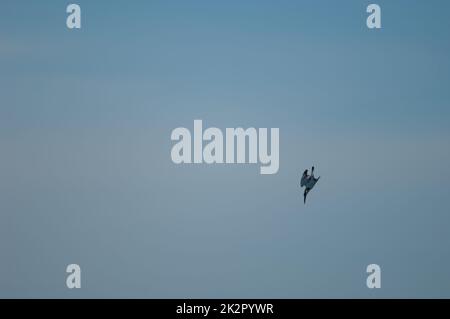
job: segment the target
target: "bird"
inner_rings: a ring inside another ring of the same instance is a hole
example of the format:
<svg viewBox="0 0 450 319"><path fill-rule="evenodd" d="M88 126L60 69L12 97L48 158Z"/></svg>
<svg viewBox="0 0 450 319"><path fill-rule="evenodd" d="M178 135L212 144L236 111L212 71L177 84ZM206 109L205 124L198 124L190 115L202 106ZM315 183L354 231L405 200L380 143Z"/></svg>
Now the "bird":
<svg viewBox="0 0 450 319"><path fill-rule="evenodd" d="M304 194L304 204L306 204L306 198L308 194L312 189L320 178L320 176L317 178L314 177L314 166L312 166L311 171L311 175L308 175L308 169L306 169L303 173L300 183L301 188L302 187L305 187Z"/></svg>

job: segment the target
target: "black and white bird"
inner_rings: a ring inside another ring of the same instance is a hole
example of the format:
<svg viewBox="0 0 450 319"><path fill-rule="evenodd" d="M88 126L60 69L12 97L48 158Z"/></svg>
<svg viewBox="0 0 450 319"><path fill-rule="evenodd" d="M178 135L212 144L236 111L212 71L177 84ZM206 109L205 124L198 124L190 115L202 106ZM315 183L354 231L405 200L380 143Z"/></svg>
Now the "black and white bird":
<svg viewBox="0 0 450 319"><path fill-rule="evenodd" d="M311 175L308 175L308 170L306 169L303 173L300 184L301 187L305 187L304 196L304 204L306 203L306 199L307 195L312 189L320 178L320 176L317 178L314 177L314 165L311 170Z"/></svg>

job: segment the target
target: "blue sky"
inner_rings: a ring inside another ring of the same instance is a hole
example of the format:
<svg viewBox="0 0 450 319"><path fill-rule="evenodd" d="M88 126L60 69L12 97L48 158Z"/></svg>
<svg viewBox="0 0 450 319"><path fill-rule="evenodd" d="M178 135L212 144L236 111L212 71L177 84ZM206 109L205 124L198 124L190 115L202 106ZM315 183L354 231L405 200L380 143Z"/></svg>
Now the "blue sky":
<svg viewBox="0 0 450 319"><path fill-rule="evenodd" d="M65 1L3 1L0 16L0 151L0 248L4 255L1 262L0 296L7 297L365 297L450 297L448 190L450 179L449 127L450 26L448 1L376 1L382 8L382 30L368 30L365 25L367 1L149 1L78 1L82 9L82 30L70 31L65 27ZM259 176L257 165L175 166L170 159L170 131L181 126L192 128L194 119L202 119L206 127L280 127L280 172L275 176ZM314 164L322 178L304 207L298 185L300 172ZM65 286L65 265L78 262L83 270L83 289L70 292ZM383 289L372 292L365 287L365 267L378 262L383 270Z"/></svg>

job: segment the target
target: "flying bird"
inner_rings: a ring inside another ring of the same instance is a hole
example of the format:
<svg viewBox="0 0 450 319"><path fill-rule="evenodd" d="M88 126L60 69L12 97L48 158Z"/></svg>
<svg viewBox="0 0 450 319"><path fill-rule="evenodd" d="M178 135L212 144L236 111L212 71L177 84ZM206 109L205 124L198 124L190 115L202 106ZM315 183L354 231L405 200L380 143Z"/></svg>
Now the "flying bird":
<svg viewBox="0 0 450 319"><path fill-rule="evenodd" d="M312 189L320 178L320 176L317 178L314 177L314 165L311 170L311 175L308 175L308 169L306 169L303 173L300 184L301 187L305 187L304 194L304 204L306 203L306 199L307 195Z"/></svg>

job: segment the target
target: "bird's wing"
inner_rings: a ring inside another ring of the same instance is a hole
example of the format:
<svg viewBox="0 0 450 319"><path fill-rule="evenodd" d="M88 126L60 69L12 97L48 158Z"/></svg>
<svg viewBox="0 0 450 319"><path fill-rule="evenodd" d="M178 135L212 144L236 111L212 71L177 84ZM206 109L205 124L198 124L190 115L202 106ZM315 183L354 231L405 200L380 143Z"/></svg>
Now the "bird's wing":
<svg viewBox="0 0 450 319"><path fill-rule="evenodd" d="M300 186L302 187L306 185L308 181L308 177L304 175L303 175L301 179Z"/></svg>
<svg viewBox="0 0 450 319"><path fill-rule="evenodd" d="M320 178L320 177L318 178L312 178L308 179L308 180L305 185L308 188L312 189Z"/></svg>

